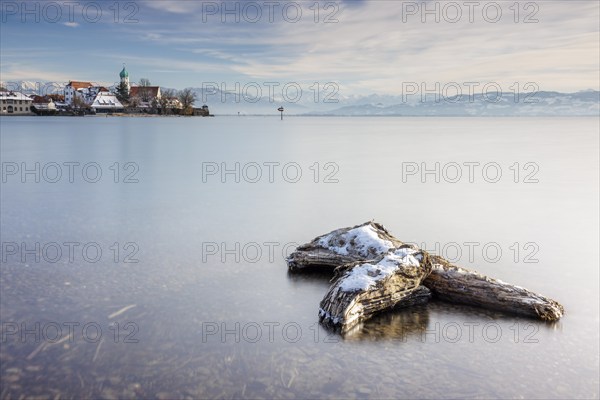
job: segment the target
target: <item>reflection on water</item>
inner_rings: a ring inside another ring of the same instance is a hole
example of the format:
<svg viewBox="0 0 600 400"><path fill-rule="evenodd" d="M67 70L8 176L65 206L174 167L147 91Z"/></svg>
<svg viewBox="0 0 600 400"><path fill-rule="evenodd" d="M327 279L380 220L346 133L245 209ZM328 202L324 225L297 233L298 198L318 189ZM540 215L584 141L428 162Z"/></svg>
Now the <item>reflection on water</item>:
<svg viewBox="0 0 600 400"><path fill-rule="evenodd" d="M108 174L113 163L137 163L139 183L125 185L106 178L99 182L21 183L19 179L2 183L0 194L1 242L28 245L73 242L99 244L104 254L98 262L63 257L56 262L12 255L2 259L0 270L0 398L347 398L598 398L598 127L595 119L363 118L290 118L283 122L266 118L161 119L85 118L24 118L0 119L0 149L2 162L99 162ZM432 243L498 242L505 252L497 263L465 256L458 264L553 297L565 305L566 317L553 325L474 308L431 300L427 305L382 313L343 337L323 328L318 321L318 304L328 289L331 273L288 274L282 247L288 243L309 241L319 234L375 218L401 240ZM516 184L509 178L498 183L422 184L418 178L405 183L397 177L403 162L496 162L505 167L530 161L539 164L539 184ZM296 184L202 181L202 162L298 162L309 177ZM236 243L278 243L271 259L265 245L262 259L219 254L208 257L203 251L207 242L234 248ZM314 183L309 166L334 161L339 167L337 184ZM513 243L537 243L539 263L514 262ZM124 263L124 244L134 242L138 248L137 263ZM115 262L114 243L121 250Z"/></svg>
<svg viewBox="0 0 600 400"><path fill-rule="evenodd" d="M291 272L288 269L287 276L290 282L295 285L311 284L321 284L328 288L332 279L335 275L331 269L325 269L317 267L313 268L306 268L302 270Z"/></svg>
<svg viewBox="0 0 600 400"><path fill-rule="evenodd" d="M419 337L427 330L429 323L429 317L428 310L426 305L420 305L409 309L404 309L396 311L389 311L376 316L371 319L359 324L350 330L344 333L343 338L346 340L395 340L406 341L408 336L414 335Z"/></svg>

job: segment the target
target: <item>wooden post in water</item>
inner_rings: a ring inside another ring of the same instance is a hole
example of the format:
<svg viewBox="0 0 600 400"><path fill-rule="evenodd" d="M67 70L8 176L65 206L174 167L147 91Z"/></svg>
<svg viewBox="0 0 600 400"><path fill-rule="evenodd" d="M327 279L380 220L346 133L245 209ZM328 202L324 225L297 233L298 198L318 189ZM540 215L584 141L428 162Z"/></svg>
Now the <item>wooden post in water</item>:
<svg viewBox="0 0 600 400"><path fill-rule="evenodd" d="M278 110L281 114L281 120L283 120L283 115L284 109L283 107L279 107Z"/></svg>

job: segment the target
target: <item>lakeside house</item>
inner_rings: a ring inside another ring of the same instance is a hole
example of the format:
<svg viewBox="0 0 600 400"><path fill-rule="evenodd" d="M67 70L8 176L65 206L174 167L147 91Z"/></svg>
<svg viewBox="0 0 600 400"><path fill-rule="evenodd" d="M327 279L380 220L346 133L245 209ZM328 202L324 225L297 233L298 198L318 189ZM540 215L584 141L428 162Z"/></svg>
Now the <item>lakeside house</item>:
<svg viewBox="0 0 600 400"><path fill-rule="evenodd" d="M31 108L33 99L26 95L20 92L8 91L0 91L0 115L33 115Z"/></svg>
<svg viewBox="0 0 600 400"><path fill-rule="evenodd" d="M87 105L91 105L100 93L110 93L109 89L103 86L93 84L89 82L77 81L70 81L65 87L64 91L65 103L73 106L77 98Z"/></svg>
<svg viewBox="0 0 600 400"><path fill-rule="evenodd" d="M71 81L65 86L64 90L65 102L67 104L72 105L75 99L78 94L82 97L87 97L83 94L88 92L93 86L91 82L79 81Z"/></svg>
<svg viewBox="0 0 600 400"><path fill-rule="evenodd" d="M134 86L130 88L130 97L135 97L139 98L142 102L150 102L155 99L160 100L161 98L161 92L159 86Z"/></svg>
<svg viewBox="0 0 600 400"><path fill-rule="evenodd" d="M54 115L58 112L57 106L51 96L41 96L33 95L32 98L32 104L31 111L38 115Z"/></svg>
<svg viewBox="0 0 600 400"><path fill-rule="evenodd" d="M65 86L64 93L65 103L69 106L76 106L76 99L78 99L84 104L93 110L97 113L120 112L124 111L124 106L108 88L99 85L95 85L90 82L84 81L71 81Z"/></svg>
<svg viewBox="0 0 600 400"><path fill-rule="evenodd" d="M202 117L210 116L210 113L207 105L204 105L200 108L193 108L193 115L196 116L204 116Z"/></svg>
<svg viewBox="0 0 600 400"><path fill-rule="evenodd" d="M138 111L143 112L147 112L152 109L156 109L160 108L160 101L162 97L161 92L159 86L132 86L129 91L130 101L130 105Z"/></svg>
<svg viewBox="0 0 600 400"><path fill-rule="evenodd" d="M116 95L112 94L108 92L100 92L95 98L92 104L91 103L91 108L97 113L105 113L120 112L124 111L124 107L122 103L117 99Z"/></svg>

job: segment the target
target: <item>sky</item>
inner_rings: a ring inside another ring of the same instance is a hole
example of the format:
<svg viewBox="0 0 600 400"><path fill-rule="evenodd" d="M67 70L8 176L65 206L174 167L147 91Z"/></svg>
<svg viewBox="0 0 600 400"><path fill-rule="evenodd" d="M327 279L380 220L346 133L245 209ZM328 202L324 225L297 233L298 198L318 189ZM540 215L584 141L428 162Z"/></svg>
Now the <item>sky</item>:
<svg viewBox="0 0 600 400"><path fill-rule="evenodd" d="M569 92L600 88L600 2L596 0L576 1L392 1L224 1L214 2L187 0L119 1L2 1L0 29L0 81L57 81L82 80L111 85L115 82L124 63L133 83L147 77L153 84L178 89L216 84L229 90L236 86L257 85L277 91L290 83L322 92L328 83L335 83L339 96L356 96L374 94L399 95L414 83L430 90L459 87L463 92L492 83L504 91L525 90L528 83L536 85L538 90Z"/></svg>

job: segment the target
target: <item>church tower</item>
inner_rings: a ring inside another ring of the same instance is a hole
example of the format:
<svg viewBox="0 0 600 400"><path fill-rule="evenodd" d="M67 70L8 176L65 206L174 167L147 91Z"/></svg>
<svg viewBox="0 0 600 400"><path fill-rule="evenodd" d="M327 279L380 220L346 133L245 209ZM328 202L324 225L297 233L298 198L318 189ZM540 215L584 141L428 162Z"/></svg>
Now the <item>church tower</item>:
<svg viewBox="0 0 600 400"><path fill-rule="evenodd" d="M125 84L128 93L129 95L130 89L129 74L125 67L125 64L123 64L123 68L119 75L121 84Z"/></svg>

